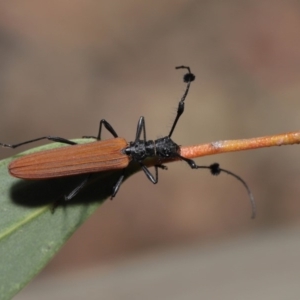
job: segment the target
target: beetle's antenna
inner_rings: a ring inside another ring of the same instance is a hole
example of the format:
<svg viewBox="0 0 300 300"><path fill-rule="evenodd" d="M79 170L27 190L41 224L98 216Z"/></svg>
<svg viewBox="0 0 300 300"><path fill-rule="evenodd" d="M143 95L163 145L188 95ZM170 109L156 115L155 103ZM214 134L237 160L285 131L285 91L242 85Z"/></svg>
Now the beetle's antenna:
<svg viewBox="0 0 300 300"><path fill-rule="evenodd" d="M169 134L168 137L171 137L175 128L180 117L184 111L184 102L186 98L189 91L190 86L191 82L195 80L195 75L192 73L191 72L189 67L185 66L181 65L183 66L177 66L176 69L187 69L188 71L189 72L185 74L183 78L184 82L187 83L186 89L179 103L177 111L177 114L171 129Z"/></svg>
<svg viewBox="0 0 300 300"><path fill-rule="evenodd" d="M228 170L220 168L218 163L215 163L209 166L197 166L197 170L199 168L203 168L210 169L212 175L218 175L222 172L226 173L234 177L242 183L246 189L250 200L252 211L251 219L252 218L253 220L256 216L256 206L255 202L254 197L249 187L245 181L239 176L232 172Z"/></svg>

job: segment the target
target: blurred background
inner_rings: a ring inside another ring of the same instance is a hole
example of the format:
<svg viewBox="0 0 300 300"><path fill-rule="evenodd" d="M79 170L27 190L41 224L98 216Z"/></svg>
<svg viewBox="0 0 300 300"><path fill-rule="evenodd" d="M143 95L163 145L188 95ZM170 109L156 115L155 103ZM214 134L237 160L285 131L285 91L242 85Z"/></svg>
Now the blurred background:
<svg viewBox="0 0 300 300"><path fill-rule="evenodd" d="M247 138L298 130L300 126L299 114L300 102L300 4L296 1L214 1L142 1L60 1L12 0L0 3L0 105L1 109L0 132L1 142L15 143L46 135L74 138L97 134L100 119L104 118L111 123L119 135L130 141L134 138L138 117L146 117L147 137L153 139L164 136L169 132L176 113L177 106L185 88L182 78L184 71L173 68L182 64L190 66L196 77L186 101L186 109L172 138L180 145L198 144L225 139ZM154 185L140 172L124 183L114 201L107 201L72 237L40 275L19 294L16 299L46 299L55 293L56 299L83 299L75 290L80 287L87 299L99 299L101 294L106 299L198 299L202 296L206 299L257 299L287 299L287 290L292 299L299 299L300 287L296 284L300 270L299 258L300 210L300 168L298 145L205 157L197 160L198 164L220 163L222 167L238 174L247 182L255 196L258 213L257 219L252 221L248 196L240 183L230 176L212 177L207 170L192 171L184 162L170 164L168 172L160 172L159 184ZM22 150L1 149L0 157L5 158ZM143 277L149 271L152 275Z"/></svg>

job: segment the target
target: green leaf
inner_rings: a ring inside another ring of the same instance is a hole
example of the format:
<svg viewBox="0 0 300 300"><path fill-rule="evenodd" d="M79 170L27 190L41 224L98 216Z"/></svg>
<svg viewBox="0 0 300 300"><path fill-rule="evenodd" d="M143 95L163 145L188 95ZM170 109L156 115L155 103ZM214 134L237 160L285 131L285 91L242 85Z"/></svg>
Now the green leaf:
<svg viewBox="0 0 300 300"><path fill-rule="evenodd" d="M20 180L10 176L7 169L8 164L14 159L28 153L64 146L58 143L53 143L35 148L10 158L0 161L0 278L0 300L10 299L36 275L49 261L78 227L96 210L101 203L111 195L112 187L116 182L121 171L100 173L93 176L88 188L83 189L77 196L65 205L57 207L52 214L53 203L77 186L84 176L75 176L59 179L35 181ZM137 171L134 167L130 169L126 177ZM75 141L82 143L92 141L85 139Z"/></svg>

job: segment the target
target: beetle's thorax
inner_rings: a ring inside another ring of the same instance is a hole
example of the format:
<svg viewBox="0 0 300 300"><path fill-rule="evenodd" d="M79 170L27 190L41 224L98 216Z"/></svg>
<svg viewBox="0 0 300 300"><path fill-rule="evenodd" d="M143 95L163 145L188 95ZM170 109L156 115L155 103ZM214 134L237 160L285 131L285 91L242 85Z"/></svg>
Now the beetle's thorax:
<svg viewBox="0 0 300 300"><path fill-rule="evenodd" d="M155 156L155 142L151 140L147 141L141 140L136 140L138 141L130 142L128 146L128 147L123 150L124 154L131 156L132 160L140 162L144 160L145 158Z"/></svg>
<svg viewBox="0 0 300 300"><path fill-rule="evenodd" d="M178 156L180 148L170 137L167 136L156 140L155 139L156 155L157 156L161 158L170 158Z"/></svg>
<svg viewBox="0 0 300 300"><path fill-rule="evenodd" d="M141 162L148 157L154 157L156 156L160 158L171 158L177 156L179 152L179 146L174 142L173 142L171 138L167 136L156 140L155 141L151 140L146 141L142 140L138 140L134 142L130 142L127 148L123 149L124 154L131 156L133 161Z"/></svg>

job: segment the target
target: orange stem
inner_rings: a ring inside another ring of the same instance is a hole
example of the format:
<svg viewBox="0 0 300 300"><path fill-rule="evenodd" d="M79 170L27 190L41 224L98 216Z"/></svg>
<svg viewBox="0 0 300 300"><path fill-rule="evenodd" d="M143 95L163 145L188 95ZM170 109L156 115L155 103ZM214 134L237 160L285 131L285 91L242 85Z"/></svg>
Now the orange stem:
<svg viewBox="0 0 300 300"><path fill-rule="evenodd" d="M236 151L248 150L269 147L285 145L291 145L300 143L300 131L286 133L268 136L252 138L249 139L231 140L218 141L205 144L196 145L192 146L184 146L180 147L180 154L184 157L190 159L203 156Z"/></svg>

